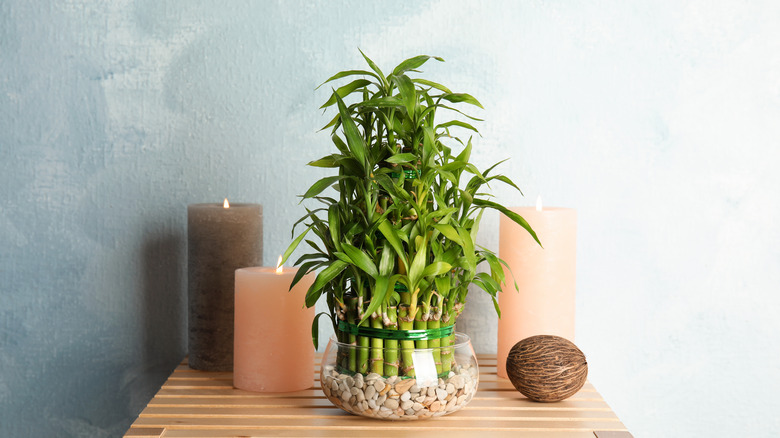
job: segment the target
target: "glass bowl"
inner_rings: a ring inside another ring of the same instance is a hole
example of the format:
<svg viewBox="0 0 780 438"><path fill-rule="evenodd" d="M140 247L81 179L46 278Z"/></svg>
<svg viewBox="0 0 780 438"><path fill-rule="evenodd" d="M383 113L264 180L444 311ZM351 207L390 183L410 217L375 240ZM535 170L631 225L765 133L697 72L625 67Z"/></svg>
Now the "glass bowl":
<svg viewBox="0 0 780 438"><path fill-rule="evenodd" d="M340 342L333 335L323 355L320 371L321 387L326 397L336 406L349 413L383 420L414 420L446 415L459 410L470 402L477 390L479 379L478 363L468 335L457 333L432 344L442 344L432 348L417 348L421 341L406 341L375 343L364 346Z"/></svg>

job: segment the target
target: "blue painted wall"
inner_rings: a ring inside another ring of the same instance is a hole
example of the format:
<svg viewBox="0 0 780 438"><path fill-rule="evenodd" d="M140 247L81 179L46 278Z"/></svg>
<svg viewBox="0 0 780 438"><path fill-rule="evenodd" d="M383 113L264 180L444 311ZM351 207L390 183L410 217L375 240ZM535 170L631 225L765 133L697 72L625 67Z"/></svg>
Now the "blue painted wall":
<svg viewBox="0 0 780 438"><path fill-rule="evenodd" d="M780 432L780 349L779 296L780 233L774 223L780 214L780 154L780 6L773 1L541 2L408 1L388 3L353 1L235 1L225 5L202 1L44 1L0 0L0 436L120 436L185 353L186 204L230 199L264 204L266 264L271 264L288 243L290 225L302 214L296 196L321 174L303 164L330 151L328 136L316 131L328 120L317 110L328 91L313 89L335 71L362 66L358 46L387 68L420 52L444 56L447 64L426 66L426 72L452 87L474 94L485 104L476 160L481 167L511 156L503 171L525 188L529 200L498 189L500 202L528 206L540 192L550 204L579 209L578 344L589 357L590 377L635 436L777 436ZM476 295L463 320L479 351L495 351L495 323L492 306ZM486 217L480 238L485 246L497 248L497 216Z"/></svg>

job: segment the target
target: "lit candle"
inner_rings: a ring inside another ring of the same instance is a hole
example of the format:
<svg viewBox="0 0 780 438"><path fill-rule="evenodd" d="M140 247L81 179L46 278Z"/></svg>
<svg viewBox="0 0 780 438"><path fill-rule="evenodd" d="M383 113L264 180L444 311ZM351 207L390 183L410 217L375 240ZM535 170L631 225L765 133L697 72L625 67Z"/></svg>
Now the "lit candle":
<svg viewBox="0 0 780 438"><path fill-rule="evenodd" d="M288 392L309 389L313 386L314 350L311 334L311 327L314 316L314 308L305 308L305 295L314 280L314 274L305 275L290 291L289 287L298 269L277 267L255 267L239 269L235 272L235 327L234 350L234 387L257 392Z"/></svg>
<svg viewBox="0 0 780 438"><path fill-rule="evenodd" d="M509 209L522 216L535 231L544 248L539 246L524 229L502 214L500 222L499 256L506 261L512 273L507 275L503 292L499 296L501 315L498 326L497 372L500 377L507 377L505 364L508 353L517 342L530 336L542 334L562 336L573 342L575 333L576 245L576 209L542 207L540 196L535 207L517 207ZM515 291L513 280L518 284L519 292Z"/></svg>
<svg viewBox="0 0 780 438"><path fill-rule="evenodd" d="M212 371L231 371L233 363L234 272L237 268L262 265L262 206L258 204L230 204L226 198L223 203L205 204L193 204L188 206L188 284L189 330L188 343L190 368Z"/></svg>

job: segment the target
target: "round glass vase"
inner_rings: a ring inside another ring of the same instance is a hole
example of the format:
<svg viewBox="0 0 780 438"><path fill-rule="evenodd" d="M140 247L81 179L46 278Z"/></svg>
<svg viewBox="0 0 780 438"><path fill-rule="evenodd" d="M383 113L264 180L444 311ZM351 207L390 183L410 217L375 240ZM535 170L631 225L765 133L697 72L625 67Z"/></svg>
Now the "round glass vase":
<svg viewBox="0 0 780 438"><path fill-rule="evenodd" d="M320 369L320 383L325 396L336 406L349 413L372 418L387 420L414 420L446 415L459 410L470 402L477 390L479 379L478 363L469 336L456 332L449 340L441 339L441 346L433 348L404 348L399 341L397 349L383 345L381 349L375 343L373 347L340 342L332 336L324 353ZM378 373L379 368L383 368L383 373Z"/></svg>

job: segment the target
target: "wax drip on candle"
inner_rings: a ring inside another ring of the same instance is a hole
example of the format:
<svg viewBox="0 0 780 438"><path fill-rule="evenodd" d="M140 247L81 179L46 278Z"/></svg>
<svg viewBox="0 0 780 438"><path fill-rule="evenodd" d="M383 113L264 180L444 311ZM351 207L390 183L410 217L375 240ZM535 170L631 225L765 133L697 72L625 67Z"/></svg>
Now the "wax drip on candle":
<svg viewBox="0 0 780 438"><path fill-rule="evenodd" d="M283 274L282 256L280 255L278 259L276 271L275 270L276 274Z"/></svg>
<svg viewBox="0 0 780 438"><path fill-rule="evenodd" d="M225 198L223 204L223 208L227 209L230 208L230 205L227 198Z"/></svg>
<svg viewBox="0 0 780 438"><path fill-rule="evenodd" d="M542 199L540 194L537 199L536 206L536 210L538 211L542 211Z"/></svg>

